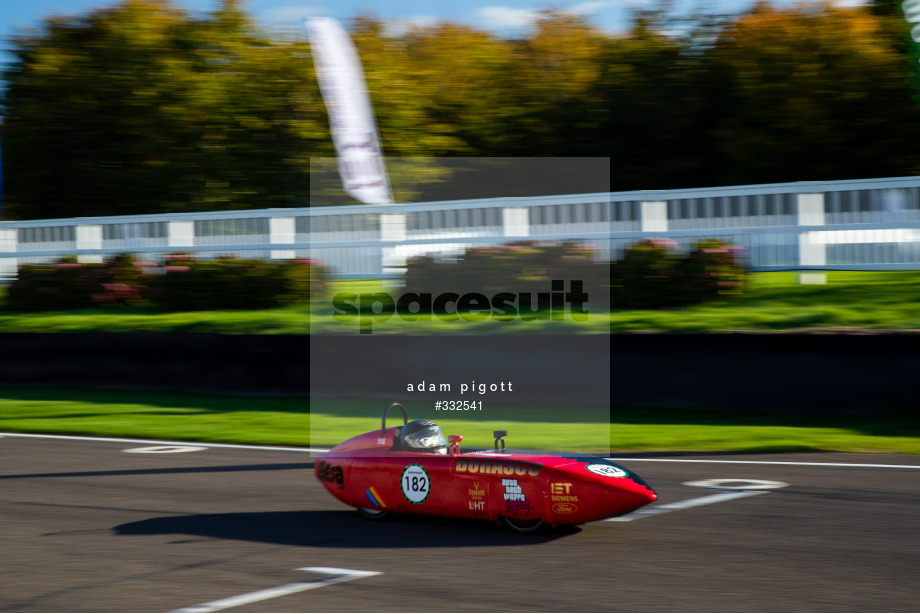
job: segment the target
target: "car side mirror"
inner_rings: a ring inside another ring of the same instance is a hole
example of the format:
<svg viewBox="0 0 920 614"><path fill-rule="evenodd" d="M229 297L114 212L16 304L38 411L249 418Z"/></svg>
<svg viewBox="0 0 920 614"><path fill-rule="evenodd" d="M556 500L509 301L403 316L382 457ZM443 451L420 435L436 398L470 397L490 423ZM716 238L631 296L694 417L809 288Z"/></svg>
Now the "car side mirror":
<svg viewBox="0 0 920 614"><path fill-rule="evenodd" d="M497 430L493 432L493 437L495 438L494 447L495 450L499 450L499 441L501 444L501 451L504 452L505 450L505 444L504 437L508 435L508 431L504 430Z"/></svg>
<svg viewBox="0 0 920 614"><path fill-rule="evenodd" d="M448 435L449 450L451 455L458 455L460 452L460 448L459 444L463 439L463 435Z"/></svg>

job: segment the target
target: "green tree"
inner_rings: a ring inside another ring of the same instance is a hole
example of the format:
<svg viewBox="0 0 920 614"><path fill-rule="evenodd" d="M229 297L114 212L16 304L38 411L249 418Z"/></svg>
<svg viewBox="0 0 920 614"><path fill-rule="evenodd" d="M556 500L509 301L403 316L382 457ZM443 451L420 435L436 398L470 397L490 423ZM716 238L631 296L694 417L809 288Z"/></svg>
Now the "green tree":
<svg viewBox="0 0 920 614"><path fill-rule="evenodd" d="M442 126L443 133L448 134L456 140L450 148L441 150L437 155L507 155L507 151L512 148L517 137L507 126L520 111L508 97L512 90L510 80L514 73L512 45L487 32L449 23L444 23L429 27L413 27L404 36L406 57L415 72L414 86L426 94L427 114Z"/></svg>
<svg viewBox="0 0 920 614"><path fill-rule="evenodd" d="M329 134L320 121L318 93L308 70L293 70L291 44L274 43L257 32L234 0L226 0L217 11L200 21L162 0L126 0L115 7L96 10L82 16L49 19L41 30L14 38L16 60L3 75L9 86L4 94L9 216L23 218L84 216L290 205L292 193L307 194L301 150L323 151Z"/></svg>
<svg viewBox="0 0 920 614"><path fill-rule="evenodd" d="M545 12L531 37L514 42L513 69L508 98L517 110L509 127L516 138L508 154L521 156L540 155L572 156L607 155L608 150L597 131L608 112L594 88L601 76L605 37L583 18L554 12Z"/></svg>
<svg viewBox="0 0 920 614"><path fill-rule="evenodd" d="M725 82L723 113L716 121L713 136L722 170L718 177L722 183L744 183L855 178L905 175L920 172L920 157L916 144L920 138L920 116L910 98L910 78L900 53L893 49L885 32L885 23L865 8L838 8L828 4L778 9L762 3L725 29L712 53L716 71Z"/></svg>
<svg viewBox="0 0 920 614"><path fill-rule="evenodd" d="M425 28L414 28L404 37L411 60L420 77L419 87L428 92L429 114L447 124L461 145L439 162L451 166L451 179L423 188L422 197L430 200L517 196L609 190L609 164L588 159L584 156L607 157L607 148L597 129L605 112L598 97L591 89L600 71L599 61L605 37L582 19L546 11L531 36L507 41L493 34L447 23Z"/></svg>
<svg viewBox="0 0 920 614"><path fill-rule="evenodd" d="M602 61L603 67L597 88L604 101L605 113L601 131L611 156L611 182L615 189L662 189L713 184L713 149L708 127L721 111L716 78L712 71L707 46L701 38L712 33L708 25L699 32L692 29L680 37L664 34L670 24L658 11L649 11L639 15L633 28L627 35L613 38L607 43Z"/></svg>

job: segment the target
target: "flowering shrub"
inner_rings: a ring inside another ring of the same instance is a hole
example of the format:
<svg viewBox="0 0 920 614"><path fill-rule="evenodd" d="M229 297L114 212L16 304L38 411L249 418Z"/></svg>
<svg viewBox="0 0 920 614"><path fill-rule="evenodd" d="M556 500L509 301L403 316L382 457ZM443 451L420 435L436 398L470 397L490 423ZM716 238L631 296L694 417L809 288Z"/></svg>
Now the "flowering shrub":
<svg viewBox="0 0 920 614"><path fill-rule="evenodd" d="M619 308L641 309L679 306L680 302L677 290L680 258L676 251L676 243L668 239L651 239L636 243L627 248L619 260L611 264L610 273L612 306Z"/></svg>
<svg viewBox="0 0 920 614"><path fill-rule="evenodd" d="M743 293L749 272L743 262L746 252L741 248L729 245L714 239L704 239L695 245L688 256L682 259L680 264L681 282L682 286L680 291L686 303L696 303L738 297Z"/></svg>
<svg viewBox="0 0 920 614"><path fill-rule="evenodd" d="M103 264L79 263L74 256L65 257L52 264L27 264L20 267L17 279L8 286L6 304L9 309L26 311L83 309L101 306L139 304L147 301L147 288L142 282L142 274L134 265L127 254L122 254Z"/></svg>
<svg viewBox="0 0 920 614"><path fill-rule="evenodd" d="M243 309L269 308L309 301L324 292L327 278L325 266L314 260L272 261L225 259L214 261L196 261L188 252L166 255L161 263L132 260L129 254L122 254L103 264L78 263L76 257L66 257L53 264L27 265L20 267L18 278L7 288L6 308L22 311L65 310L145 304L164 310Z"/></svg>
<svg viewBox="0 0 920 614"><path fill-rule="evenodd" d="M611 264L611 302L613 307L637 309L676 308L708 301L736 297L742 293L748 271L742 262L743 250L714 239L704 239L695 244L688 255L681 255L677 250L677 243L668 239L652 239L636 243L627 248L620 260Z"/></svg>
<svg viewBox="0 0 920 614"><path fill-rule="evenodd" d="M503 292L536 294L550 292L552 280L564 280L568 289L570 280L580 280L592 300L601 300L602 292L606 291L606 267L596 261L594 246L572 241L559 244L547 241L527 240L496 246L469 247L454 261L439 260L429 255L408 260L404 293L429 293L436 295L450 292L459 294L480 293L490 296Z"/></svg>
<svg viewBox="0 0 920 614"><path fill-rule="evenodd" d="M156 307L171 311L226 309L266 309L309 301L324 290L326 278L325 269L313 260L271 261L225 258L209 261L197 261L190 258L183 259L172 257L162 268L162 274L152 279L152 297Z"/></svg>
<svg viewBox="0 0 920 614"><path fill-rule="evenodd" d="M619 260L606 266L598 263L593 246L574 241L555 243L544 241L522 241L499 246L470 247L454 261L439 260L429 255L411 259L407 267L405 292L440 294L451 292L462 295L474 291L488 296L503 292L540 294L549 291L551 280L581 280L591 303L609 305L615 308L640 309L678 308L697 303L741 296L748 272L743 263L744 251L714 239L702 239L685 255L681 253L676 242L669 239L651 239L635 243L625 250Z"/></svg>

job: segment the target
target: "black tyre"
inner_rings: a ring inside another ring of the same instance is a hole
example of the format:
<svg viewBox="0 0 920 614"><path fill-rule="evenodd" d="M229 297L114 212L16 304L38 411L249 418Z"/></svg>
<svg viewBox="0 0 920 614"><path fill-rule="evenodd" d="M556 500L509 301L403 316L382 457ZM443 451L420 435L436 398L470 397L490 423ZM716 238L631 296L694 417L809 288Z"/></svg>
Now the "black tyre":
<svg viewBox="0 0 920 614"><path fill-rule="evenodd" d="M502 522L505 526L513 531L521 533L530 533L538 531L543 525L543 521L540 519L527 519L529 520L510 518L506 516L501 517Z"/></svg>
<svg viewBox="0 0 920 614"><path fill-rule="evenodd" d="M386 517L390 513L384 510L375 509L371 508L357 507L358 513L365 518L373 520L379 520Z"/></svg>

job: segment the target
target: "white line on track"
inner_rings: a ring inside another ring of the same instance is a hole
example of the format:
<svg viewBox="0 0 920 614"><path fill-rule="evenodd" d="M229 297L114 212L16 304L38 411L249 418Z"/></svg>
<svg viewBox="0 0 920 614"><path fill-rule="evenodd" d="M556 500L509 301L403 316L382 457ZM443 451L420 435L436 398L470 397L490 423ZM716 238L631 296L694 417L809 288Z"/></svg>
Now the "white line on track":
<svg viewBox="0 0 920 614"><path fill-rule="evenodd" d="M328 452L328 449L322 449L302 447L259 446L255 445L229 444L202 442L193 442L137 439L56 435L12 433L0 433L0 437L46 438L52 439L128 443L144 443L177 446L202 446L210 448L222 448L245 449L300 452Z"/></svg>
<svg viewBox="0 0 920 614"><path fill-rule="evenodd" d="M164 445L176 445L203 446L211 448L222 448L301 452L314 452L325 453L330 449L299 447L263 446L254 445L211 443L207 442L192 442L168 440L151 440L139 439L39 434L11 433L1 432L0 437L48 438L53 439L89 441L101 441L125 443L144 443ZM697 459L628 458L619 458L611 457L606 459L618 462L666 462L689 463L732 464L807 466L842 467L886 468L907 469L920 469L920 464L912 465L857 463L831 463L780 461L752 461Z"/></svg>
<svg viewBox="0 0 920 614"><path fill-rule="evenodd" d="M756 491L750 490L744 490L740 491L735 491L721 492L706 496L638 510L627 515L618 517L605 519L603 522L626 522L651 516L689 508L712 504L725 501L757 495L767 494L767 491L760 490Z"/></svg>
<svg viewBox="0 0 920 614"><path fill-rule="evenodd" d="M916 465L879 464L861 463L832 463L810 462L776 461L750 461L728 460L680 459L639 458L606 458L609 460L620 462L660 462L693 463L734 464L771 465L804 466L849 467L880 468L889 468L920 469L920 464Z"/></svg>
<svg viewBox="0 0 920 614"><path fill-rule="evenodd" d="M333 584L371 576L378 575L382 572L365 571L345 569L320 567L305 567L296 570L332 575L308 582L295 583L269 589L258 591L177 610L174 613L208 613L253 603Z"/></svg>

